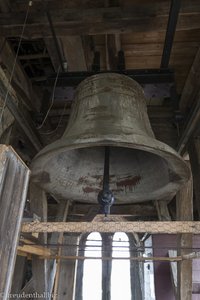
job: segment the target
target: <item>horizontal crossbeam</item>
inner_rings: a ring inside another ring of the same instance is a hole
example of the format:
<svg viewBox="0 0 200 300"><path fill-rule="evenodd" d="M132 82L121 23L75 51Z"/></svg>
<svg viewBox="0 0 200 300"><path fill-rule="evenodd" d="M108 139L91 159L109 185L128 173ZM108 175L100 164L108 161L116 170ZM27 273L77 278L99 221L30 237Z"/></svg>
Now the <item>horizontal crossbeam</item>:
<svg viewBox="0 0 200 300"><path fill-rule="evenodd" d="M106 220L99 222L39 222L37 221L29 223L24 223L22 226L22 232L27 233L36 232L34 233L46 232L50 233L55 232L63 232L80 233L97 231L98 232L112 232L112 233L120 231L121 232L131 232L142 233L147 232L153 234L178 234L187 233L196 234L200 234L200 221L195 222L193 221L169 221L163 222L163 221L125 222L115 222Z"/></svg>
<svg viewBox="0 0 200 300"><path fill-rule="evenodd" d="M88 71L82 72L70 72L60 73L57 80L57 86L75 86L85 79L93 75L95 75L101 73L116 73L123 74L135 80L139 83L142 84L169 83L173 83L174 81L174 71L171 69L137 69L133 70L129 69L131 70L118 71L114 70L113 71L93 72L86 72ZM57 75L53 73L53 75L47 78L48 79L43 78L43 80L41 77L41 81L45 81L45 85L50 85L54 84ZM38 84L40 83L39 81Z"/></svg>

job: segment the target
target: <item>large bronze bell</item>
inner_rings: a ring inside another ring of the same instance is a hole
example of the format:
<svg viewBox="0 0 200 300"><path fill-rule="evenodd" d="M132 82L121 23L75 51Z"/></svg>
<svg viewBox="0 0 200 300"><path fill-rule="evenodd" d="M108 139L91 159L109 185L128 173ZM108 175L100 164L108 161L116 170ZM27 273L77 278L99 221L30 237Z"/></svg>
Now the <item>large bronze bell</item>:
<svg viewBox="0 0 200 300"><path fill-rule="evenodd" d="M64 134L61 139L45 147L34 159L32 165L32 179L48 192L60 198L86 202L96 203L98 194L102 187L104 168L104 146L110 146L110 173L109 177L110 187L115 196L115 204L138 202L171 198L190 177L190 170L181 157L169 146L156 140L152 131L148 117L143 90L138 83L126 76L112 73L106 73L93 76L81 82L76 91L74 103L68 125Z"/></svg>

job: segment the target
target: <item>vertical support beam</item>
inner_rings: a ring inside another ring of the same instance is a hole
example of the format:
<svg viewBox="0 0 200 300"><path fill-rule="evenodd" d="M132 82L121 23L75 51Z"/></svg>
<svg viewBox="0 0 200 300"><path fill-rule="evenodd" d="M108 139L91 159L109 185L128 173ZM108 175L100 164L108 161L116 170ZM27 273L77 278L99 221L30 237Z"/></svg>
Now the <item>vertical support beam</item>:
<svg viewBox="0 0 200 300"><path fill-rule="evenodd" d="M11 147L1 145L0 148L0 255L0 268L1 272L0 289L0 295L3 295L2 299L7 300L11 286L17 251L17 246L20 232L23 213L27 192L28 184L30 173L27 167L20 159Z"/></svg>
<svg viewBox="0 0 200 300"><path fill-rule="evenodd" d="M186 81L183 89L179 105L180 107L181 112L185 113L186 112L191 108L196 101L198 101L198 96L200 81L200 47L197 51L195 58L191 67Z"/></svg>
<svg viewBox="0 0 200 300"><path fill-rule="evenodd" d="M156 287L157 292L162 289L162 287L164 284L165 283L162 277L162 273L163 273L167 274L166 270L169 268L166 266L166 262L159 262L159 268L158 266L158 262L154 262L154 273L157 289ZM166 200L158 200L160 201L155 201L155 205L157 210L158 216L159 221L171 221L171 217L169 212L167 204L169 202ZM173 290L174 295L176 298L176 292L177 292L174 288ZM169 278L165 278L165 280L167 279ZM161 273L161 274L158 273L162 272ZM159 296L157 295L156 295L157 297ZM169 285L169 280L168 283ZM170 200L169 198L168 200ZM166 271L163 271L164 270Z"/></svg>
<svg viewBox="0 0 200 300"><path fill-rule="evenodd" d="M48 272L48 290L51 295L54 285L55 282L55 288L56 286L56 270L58 267L60 261L56 262L56 260L51 260L53 261L49 261ZM56 218L58 220L56 221L63 220L61 221L66 222L67 217L69 208L70 201L61 201L59 205L59 206ZM63 240L63 233L52 233L51 239L50 240L50 244L61 244ZM61 248L59 248L58 251L58 255L62 254L61 253Z"/></svg>
<svg viewBox="0 0 200 300"><path fill-rule="evenodd" d="M120 35L117 35L110 34L106 35L106 47L107 65L107 70L117 70L118 68L118 55L121 50L121 46Z"/></svg>
<svg viewBox="0 0 200 300"><path fill-rule="evenodd" d="M19 294L22 288L23 282L24 282L25 272L26 261L27 261L26 257L22 256L17 256L17 257L15 265L14 273L12 283L11 293L14 294Z"/></svg>
<svg viewBox="0 0 200 300"><path fill-rule="evenodd" d="M84 58L86 65L86 70L90 71L92 70L92 66L94 57L94 51L95 47L93 37L91 36L82 36L82 42L84 54Z"/></svg>
<svg viewBox="0 0 200 300"><path fill-rule="evenodd" d="M84 260L79 260L77 266L76 284L75 289L75 300L82 300L83 298L83 274ZM85 249L87 237L88 237L89 233L85 233L87 234L83 234L80 239L79 246L78 256L84 257L85 253Z"/></svg>
<svg viewBox="0 0 200 300"><path fill-rule="evenodd" d="M158 200L160 201L155 201L156 208L158 213L158 217L160 221L171 221L171 216L170 216L167 204L167 201L163 200Z"/></svg>
<svg viewBox="0 0 200 300"><path fill-rule="evenodd" d="M111 298L111 276L112 264L112 260L102 260L102 299L106 300L110 300ZM107 233L101 233L102 239L102 248L103 256L110 257L112 257L112 240L113 234Z"/></svg>
<svg viewBox="0 0 200 300"><path fill-rule="evenodd" d="M143 276L144 275L139 273L141 273L141 269L140 265L144 263L138 261L130 260L130 269L131 287L131 300L143 300L142 290L141 279ZM133 252L130 251L130 257L134 257L139 255L138 254L135 250L134 252L134 248L136 249L136 242L134 237L133 234L127 234L129 238L130 248L133 249Z"/></svg>
<svg viewBox="0 0 200 300"><path fill-rule="evenodd" d="M195 203L198 214L198 218L200 221L200 183L199 185L200 177L200 138L198 137L196 138L192 138L189 145L188 150L190 158L192 172L193 176L194 194Z"/></svg>
<svg viewBox="0 0 200 300"><path fill-rule="evenodd" d="M23 293L26 294L31 294L35 292L34 288L34 284L33 279L32 277L26 284L20 292L21 295L23 295ZM22 298L18 298L21 300L25 299L21 297Z"/></svg>
<svg viewBox="0 0 200 300"><path fill-rule="evenodd" d="M39 111L40 107L40 101L39 97L30 80L26 74L22 66L18 60L17 59L15 66L13 75L12 80L12 85L15 90L16 90L17 94L21 101L22 101L29 111L33 111L34 110ZM16 54L11 47L8 42L4 38L0 38L0 45L1 51L0 60L0 64L3 68L8 79L9 80L13 71L13 62L14 64Z"/></svg>
<svg viewBox="0 0 200 300"><path fill-rule="evenodd" d="M181 5L181 0L171 0L171 5L170 9L168 22L165 40L164 46L161 63L161 68L168 68L171 52L172 47L178 19L179 12Z"/></svg>
<svg viewBox="0 0 200 300"><path fill-rule="evenodd" d="M56 51L54 41L53 43L53 38L44 38L44 40L46 47L48 53L51 59L52 64L55 72L57 72L60 65L59 59ZM60 46L60 42L59 40L59 44Z"/></svg>
<svg viewBox="0 0 200 300"><path fill-rule="evenodd" d="M5 98L6 94L7 94L8 89L9 91L7 98L6 105L18 124L19 126L32 144L37 151L41 150L42 146L41 142L32 123L30 123L19 108L18 108L17 104L19 100L15 92L15 91L10 85L2 68L0 66L0 97Z"/></svg>
<svg viewBox="0 0 200 300"><path fill-rule="evenodd" d="M177 290L177 300L192 300L192 260L185 260L178 263L178 267ZM177 220L188 221L193 220L193 186L192 177L177 194ZM192 244L192 234L183 234L178 237L180 249L178 255L183 255L191 252ZM188 249L181 249L186 248Z"/></svg>
<svg viewBox="0 0 200 300"><path fill-rule="evenodd" d="M76 271L76 264L77 264L76 260L63 260L61 259L58 277L58 284L57 289L53 291L57 296L56 295L56 300L73 300L74 298L75 279ZM78 236L80 236L76 234L72 234L68 233L70 234L65 234L63 238L63 244L67 246L62 246L61 256L62 255L77 256L77 248Z"/></svg>
<svg viewBox="0 0 200 300"><path fill-rule="evenodd" d="M62 37L61 39L63 51L63 56L65 57L65 61L67 61L68 71L86 71L87 69L87 67L85 55L83 47L83 44L81 36L65 36L67 37Z"/></svg>
<svg viewBox="0 0 200 300"><path fill-rule="evenodd" d="M34 289L37 293L41 293L48 292L48 272L47 274L48 263L46 259L42 260L35 256L33 256L32 263L32 267L33 279ZM30 202L31 212L35 214L39 217L44 221L47 221L47 200L45 191L43 190L39 187L32 183L30 185ZM47 234L39 234L39 238L40 242L45 243L47 242Z"/></svg>

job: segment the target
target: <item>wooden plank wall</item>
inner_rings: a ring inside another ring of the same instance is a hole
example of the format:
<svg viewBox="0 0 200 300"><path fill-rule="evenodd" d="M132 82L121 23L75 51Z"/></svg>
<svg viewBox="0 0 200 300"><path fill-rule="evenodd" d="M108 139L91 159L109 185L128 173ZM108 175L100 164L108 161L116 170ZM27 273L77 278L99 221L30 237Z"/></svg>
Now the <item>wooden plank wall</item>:
<svg viewBox="0 0 200 300"><path fill-rule="evenodd" d="M3 295L3 300L8 299L8 295L11 287L12 279L17 251L17 246L19 238L20 230L27 191L30 171L15 153L12 148L2 145L0 147L0 268L1 272L0 289L0 295Z"/></svg>

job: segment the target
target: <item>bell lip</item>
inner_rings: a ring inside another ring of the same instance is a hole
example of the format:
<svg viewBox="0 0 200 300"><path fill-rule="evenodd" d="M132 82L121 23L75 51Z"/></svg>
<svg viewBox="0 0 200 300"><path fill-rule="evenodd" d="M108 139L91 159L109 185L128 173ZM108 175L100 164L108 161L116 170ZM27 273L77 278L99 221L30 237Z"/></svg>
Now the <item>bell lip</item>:
<svg viewBox="0 0 200 300"><path fill-rule="evenodd" d="M138 135L134 134L131 142L129 136L126 142L126 137L123 136L123 139L116 135L106 139L103 137L96 138L96 137L81 138L79 139L75 138L63 139L62 138L47 146L42 149L33 159L31 166L32 174L34 174L34 166L40 162L41 170L43 165L44 166L51 160L52 156L56 155L61 152L84 148L98 147L103 146L120 147L124 148L137 149L143 151L150 152L159 156L168 162L171 168L180 178L180 185L184 184L190 179L191 175L191 170L188 165L185 161L173 148L168 145L153 138L146 136ZM47 159L44 159L46 155L47 155Z"/></svg>

